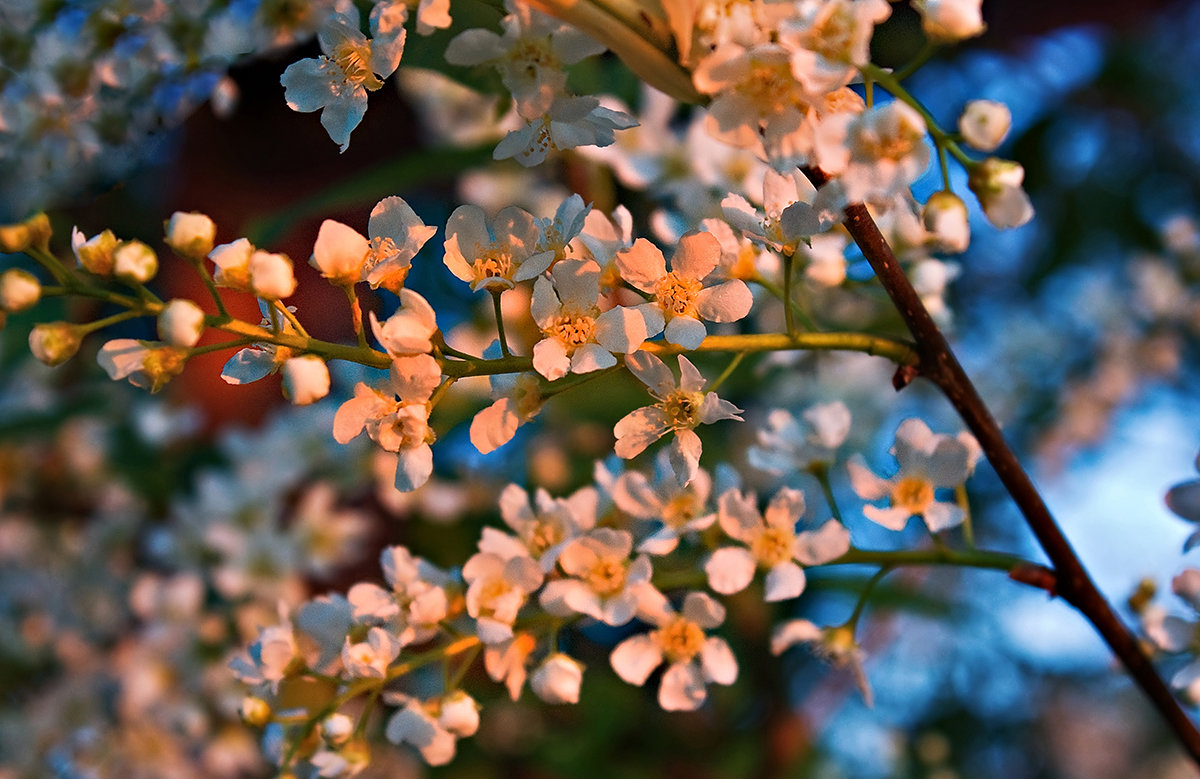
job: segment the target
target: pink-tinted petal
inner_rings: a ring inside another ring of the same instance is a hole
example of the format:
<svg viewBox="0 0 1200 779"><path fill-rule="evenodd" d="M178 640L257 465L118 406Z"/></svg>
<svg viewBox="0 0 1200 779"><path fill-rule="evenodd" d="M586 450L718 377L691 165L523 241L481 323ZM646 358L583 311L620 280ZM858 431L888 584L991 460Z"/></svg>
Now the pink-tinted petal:
<svg viewBox="0 0 1200 779"><path fill-rule="evenodd" d="M619 458L629 459L638 455L648 446L663 436L671 428L663 410L655 406L637 408L618 421L613 431L616 438L615 451Z"/></svg>
<svg viewBox="0 0 1200 779"><path fill-rule="evenodd" d="M686 619L705 629L710 629L718 626L724 621L726 614L725 607L704 592L690 592L685 598L680 613Z"/></svg>
<svg viewBox="0 0 1200 779"><path fill-rule="evenodd" d="M682 236L671 262L672 270L682 277L698 280L702 280L715 269L720 260L721 252L720 242L709 232L690 232Z"/></svg>
<svg viewBox="0 0 1200 779"><path fill-rule="evenodd" d="M908 509L897 507L883 509L870 505L863 507L863 514L869 519L889 529L896 531L904 530L912 513Z"/></svg>
<svg viewBox="0 0 1200 779"><path fill-rule="evenodd" d="M702 444L698 435L692 430L677 430L674 438L668 449L668 460L674 473L677 484L681 487L687 485L696 476L702 451Z"/></svg>
<svg viewBox="0 0 1200 779"><path fill-rule="evenodd" d="M634 308L619 306L603 313L596 319L595 340L609 352L627 354L637 351L649 335L644 315Z"/></svg>
<svg viewBox="0 0 1200 779"><path fill-rule="evenodd" d="M848 530L836 520L829 520L816 530L798 533L795 544L795 558L805 565L821 565L844 555L850 549L850 535Z"/></svg>
<svg viewBox="0 0 1200 779"><path fill-rule="evenodd" d="M645 292L653 292L656 283L666 275L666 261L661 251L649 241L639 237L632 247L617 253L616 264L621 276L633 286Z"/></svg>
<svg viewBox="0 0 1200 779"><path fill-rule="evenodd" d="M773 497L764 513L764 520L767 525L788 530L794 529L796 523L803 515L805 511L805 499L802 491L795 489L784 487Z"/></svg>
<svg viewBox="0 0 1200 779"><path fill-rule="evenodd" d="M733 279L716 286L703 289L696 298L697 310L703 319L714 322L732 322L740 320L748 314L753 304L753 295L747 285L739 279Z"/></svg>
<svg viewBox="0 0 1200 779"><path fill-rule="evenodd" d="M775 602L795 598L802 594L806 583L806 577L801 567L793 562L786 561L771 568L766 574L764 601Z"/></svg>
<svg viewBox="0 0 1200 779"><path fill-rule="evenodd" d="M708 334L705 325L698 320L689 316L674 316L667 322L664 331L664 336L667 341L690 351L698 349Z"/></svg>
<svg viewBox="0 0 1200 779"><path fill-rule="evenodd" d="M891 482L880 478L865 465L861 456L855 453L846 464L852 487L860 498L871 501L880 499L890 494L892 486Z"/></svg>
<svg viewBox="0 0 1200 779"><path fill-rule="evenodd" d="M483 454L488 454L511 440L520 424L520 417L515 413L513 400L504 397L475 415L470 426L470 441Z"/></svg>
<svg viewBox="0 0 1200 779"><path fill-rule="evenodd" d="M648 634L640 634L631 637L617 645L610 656L610 662L617 675L628 683L639 686L644 684L650 673L663 662L662 652L658 644Z"/></svg>
<svg viewBox="0 0 1200 779"><path fill-rule="evenodd" d="M564 377L571 369L572 363L562 342L554 338L546 338L535 344L533 351L533 367L540 374L549 380L554 380Z"/></svg>
<svg viewBox="0 0 1200 779"><path fill-rule="evenodd" d="M659 691L658 700L663 709L669 711L692 711L702 705L706 697L705 683L699 667L694 662L672 664L664 674Z"/></svg>
<svg viewBox="0 0 1200 779"><path fill-rule="evenodd" d="M965 511L956 504L938 501L927 507L923 515L924 520L930 531L936 533L962 523L965 518Z"/></svg>
<svg viewBox="0 0 1200 779"><path fill-rule="evenodd" d="M807 620L798 619L785 622L777 626L772 635L770 649L772 654L779 655L797 643L805 643L818 642L822 639L823 631L815 624Z"/></svg>
<svg viewBox="0 0 1200 779"><path fill-rule="evenodd" d="M555 264L551 272L559 297L564 302L584 308L595 305L599 297L599 283L600 269L596 261L590 260L563 260Z"/></svg>
<svg viewBox="0 0 1200 779"><path fill-rule="evenodd" d="M675 389L675 380L670 370L661 359L654 355L642 351L638 351L626 357L626 366L635 377L648 387L654 396L661 398L665 397Z"/></svg>
<svg viewBox="0 0 1200 779"><path fill-rule="evenodd" d="M416 447L400 450L395 481L396 488L402 492L409 492L425 484L432 472L433 462L431 446L424 444Z"/></svg>
<svg viewBox="0 0 1200 779"><path fill-rule="evenodd" d="M709 637L705 642L700 654L701 666L704 676L708 681L724 685L729 685L735 683L738 673L738 665L735 657L727 642L718 637Z"/></svg>
<svg viewBox="0 0 1200 779"><path fill-rule="evenodd" d="M747 549L739 547L725 547L715 551L704 566L710 588L716 592L726 595L734 594L745 589L753 579L757 564L755 558Z"/></svg>

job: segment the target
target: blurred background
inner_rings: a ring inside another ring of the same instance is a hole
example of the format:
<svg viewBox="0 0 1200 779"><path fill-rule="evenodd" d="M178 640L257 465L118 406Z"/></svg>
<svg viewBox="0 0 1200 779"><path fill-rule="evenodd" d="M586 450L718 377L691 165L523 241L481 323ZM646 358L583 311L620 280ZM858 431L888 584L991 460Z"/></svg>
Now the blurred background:
<svg viewBox="0 0 1200 779"><path fill-rule="evenodd" d="M470 448L465 428L483 395L467 395L439 410L436 479L407 499L371 480L379 464L366 446L337 447L327 433L334 405L284 415L277 376L238 388L218 380L227 352L198 356L165 392L152 398L106 380L88 355L53 371L31 363L24 343L31 319L17 315L0 332L0 776L265 776L253 734L236 723L237 686L223 676L226 649L277 602L379 578L375 555L385 544L403 543L441 565L457 564L482 523L495 523L494 493L510 480L564 494L584 484L611 444L610 425L643 397L627 382L554 405L502 452L484 458ZM1159 583L1161 607L1191 617L1165 584L1196 557L1179 555L1192 527L1166 510L1161 497L1171 485L1194 478L1200 439L1197 345L1200 322L1200 104L1193 82L1200 69L1200 3L993 1L984 4L987 34L936 57L911 80L910 89L949 127L968 98L1002 99L1012 110L1015 128L1000 154L1023 163L1036 220L1001 234L972 212L973 241L948 291L955 347L1107 597L1121 605L1146 577ZM494 688L479 736L462 741L454 764L431 772L400 750L378 754L373 776L682 776L1166 778L1197 775L1089 627L1067 606L989 572L913 569L892 574L873 596L859 634L875 704L866 706L851 676L800 648L777 660L766 651L771 624L791 611L765 607L753 592L731 598L727 631L742 670L734 687L710 689L711 703L698 713L664 714L648 689L629 687L608 671L607 652L622 633L582 630L566 649L589 665L579 706L550 708L527 696L513 704L477 669L474 683ZM321 339L352 339L344 298L305 264L322 219L335 218L363 231L373 203L400 193L430 225L442 225L457 202L513 197L542 217L570 190L598 203L654 204L584 156L566 156L507 185L477 177L495 141L440 146L421 123L420 89L376 92L347 152L340 154L313 116L287 110L278 77L287 64L319 52L312 41L233 61L225 81L216 69L169 92L153 115L132 114L109 159L53 150L71 136L46 132L42 168L30 167L38 135L16 137L10 128L28 97L14 86L22 48L10 29L0 35L8 67L0 115L3 218L49 207L60 253L72 228L152 239L173 210L204 211L217 222L220 243L241 236L295 258L301 293L291 300ZM808 359L786 372L747 371L726 385L738 405L766 396L795 408L843 390L872 398L856 444L881 469L897 422L918 413L939 433L960 429L947 406L919 384L892 398L888 370ZM979 545L1042 558L985 465L969 485ZM447 333L481 318L440 264L439 238L418 255L408 284L432 300ZM845 620L869 571L815 573L795 613L826 625ZM918 18L901 2L875 37L876 62L899 65L920 47ZM164 251L158 294L202 298L200 283ZM600 80L631 103L639 97L614 60L573 77ZM913 526L901 537L852 524L860 547L921 542ZM742 430L725 442L706 439L706 458L750 442ZM114 337L154 338L153 322L114 329ZM233 314L255 320L254 301L228 297ZM347 369L334 376L343 398L362 373ZM218 85L225 98L216 112L202 97ZM916 185L919 200L940 186L931 175ZM312 554L332 537L339 552L318 560ZM385 314L394 303L379 295L363 303ZM423 64L414 41L404 63ZM1186 661L1166 658L1168 678ZM750 477L761 494L776 483Z"/></svg>

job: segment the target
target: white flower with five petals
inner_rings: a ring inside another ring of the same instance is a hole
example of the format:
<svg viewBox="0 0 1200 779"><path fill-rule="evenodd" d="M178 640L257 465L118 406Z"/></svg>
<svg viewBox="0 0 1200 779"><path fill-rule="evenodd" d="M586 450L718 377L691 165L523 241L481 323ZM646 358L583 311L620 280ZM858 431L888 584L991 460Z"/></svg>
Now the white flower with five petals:
<svg viewBox="0 0 1200 779"><path fill-rule="evenodd" d="M616 454L623 459L631 459L668 432L675 432L675 437L668 451L671 465L680 484L686 484L696 475L702 450L701 441L693 429L700 424L708 424L725 419L741 420L740 409L711 392L704 392L705 379L686 357L679 356L680 376L678 384L662 359L640 350L626 359L626 365L659 402L653 405L634 410L618 421L614 428Z"/></svg>
<svg viewBox="0 0 1200 779"><path fill-rule="evenodd" d="M611 653L610 662L615 672L626 682L641 686L655 668L666 662L668 667L663 675L658 696L659 703L665 710L688 711L697 709L706 700L706 685L710 682L726 685L735 682L738 672L737 661L727 643L722 638L706 636L705 631L717 627L725 620L725 608L706 594L692 591L685 598L681 611L677 613L664 603L651 618L657 629L625 639Z"/></svg>
<svg viewBox="0 0 1200 779"><path fill-rule="evenodd" d="M767 570L764 600L771 602L798 597L804 590L806 578L801 565L819 565L839 557L851 548L849 532L838 522L830 520L815 531L796 531L796 524L806 510L803 492L784 487L772 499L765 512L759 514L754 495L743 495L739 490L729 490L720 497L718 519L722 528L729 537L742 543L745 547L723 547L714 552L705 566L710 588L722 594L734 594L749 586L757 567Z"/></svg>

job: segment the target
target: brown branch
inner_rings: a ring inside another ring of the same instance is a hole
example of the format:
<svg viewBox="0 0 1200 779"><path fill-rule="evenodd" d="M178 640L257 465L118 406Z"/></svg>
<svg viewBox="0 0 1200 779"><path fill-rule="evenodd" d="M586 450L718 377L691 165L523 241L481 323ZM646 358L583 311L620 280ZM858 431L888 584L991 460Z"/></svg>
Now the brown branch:
<svg viewBox="0 0 1200 779"><path fill-rule="evenodd" d="M1029 477L1006 442L996 422L909 281L864 204L846 206L844 226L865 255L915 340L919 357L916 374L936 383L967 425L1055 568L1053 592L1077 609L1090 622L1169 725L1194 761L1200 765L1200 731L1159 675L1137 639L1098 590ZM806 174L818 188L828 180L822 170L805 169ZM896 375L897 388L901 388L912 377Z"/></svg>

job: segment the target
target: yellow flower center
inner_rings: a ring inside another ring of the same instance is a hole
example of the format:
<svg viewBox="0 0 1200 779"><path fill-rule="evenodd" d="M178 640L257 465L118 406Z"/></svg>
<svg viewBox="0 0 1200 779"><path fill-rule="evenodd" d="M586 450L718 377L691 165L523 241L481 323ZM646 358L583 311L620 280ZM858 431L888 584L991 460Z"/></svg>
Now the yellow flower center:
<svg viewBox="0 0 1200 779"><path fill-rule="evenodd" d="M899 480L892 490L890 498L892 506L904 508L914 515L922 515L934 502L934 486L926 480L910 476Z"/></svg>
<svg viewBox="0 0 1200 779"><path fill-rule="evenodd" d="M692 429L699 424L698 414L704 398L704 392L686 392L681 390L669 394L659 405L666 415L671 426L675 429Z"/></svg>
<svg viewBox="0 0 1200 779"><path fill-rule="evenodd" d="M698 280L679 277L673 270L655 283L655 293L658 301L669 318L675 316L687 316L698 319L695 298L702 289L702 283Z"/></svg>
<svg viewBox="0 0 1200 779"><path fill-rule="evenodd" d="M761 116L777 115L792 107L801 107L805 104L798 94L795 81L788 62L756 62L751 65L749 77L737 87L742 95L754 104Z"/></svg>
<svg viewBox="0 0 1200 779"><path fill-rule="evenodd" d="M528 38L523 39L511 49L506 58L508 63L507 71L515 77L519 77L532 81L538 81L542 71L548 69L556 71L561 70L562 64L553 54L550 38L546 37L538 39Z"/></svg>
<svg viewBox="0 0 1200 779"><path fill-rule="evenodd" d="M627 565L625 559L612 556L601 556L581 578L596 594L602 597L607 597L618 594L624 589L627 572Z"/></svg>
<svg viewBox="0 0 1200 779"><path fill-rule="evenodd" d="M663 508L662 520L669 528L680 528L700 513L701 507L698 496L687 490L676 495Z"/></svg>
<svg viewBox="0 0 1200 779"><path fill-rule="evenodd" d="M785 528L767 527L751 541L750 548L752 553L764 567L770 568L792 559L795 537L794 532Z"/></svg>
<svg viewBox="0 0 1200 779"><path fill-rule="evenodd" d="M680 616L676 616L666 625L655 632L655 638L665 656L670 663L685 662L689 661L702 649L705 639L705 635L702 629L695 623Z"/></svg>
<svg viewBox="0 0 1200 779"><path fill-rule="evenodd" d="M515 269L515 265L510 247L506 245L493 245L477 250L477 257L471 266L476 284L492 279L504 280L504 286L510 286L511 278Z"/></svg>
<svg viewBox="0 0 1200 779"><path fill-rule="evenodd" d="M855 25L855 12L847 3L832 6L832 11L826 16L818 20L806 37L805 48L811 49L829 61L850 63Z"/></svg>
<svg viewBox="0 0 1200 779"><path fill-rule="evenodd" d="M489 618L494 616L496 611L496 602L507 597L512 591L514 587L502 578L497 577L486 581L479 591L478 604L478 617Z"/></svg>
<svg viewBox="0 0 1200 779"><path fill-rule="evenodd" d="M370 57L370 44L364 40L359 42L349 41L344 41L335 48L331 59L343 72L343 82L360 86L370 91L375 91L383 86L383 82L375 76L368 64Z"/></svg>
<svg viewBox="0 0 1200 779"><path fill-rule="evenodd" d="M569 355L576 349L592 341L595 329L595 322L592 316L581 314L566 313L554 318L549 326L543 330L544 334L558 340L566 349Z"/></svg>
<svg viewBox="0 0 1200 779"><path fill-rule="evenodd" d="M554 517L540 518L530 533L526 542L532 556L537 557L541 555L548 549L561 542L565 536L565 531L560 520Z"/></svg>

